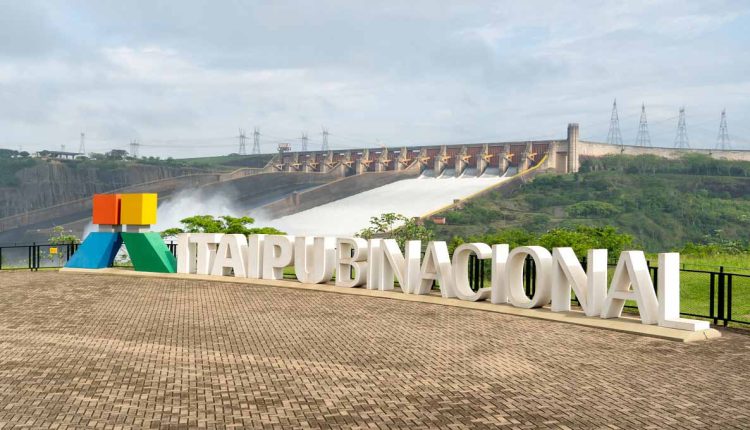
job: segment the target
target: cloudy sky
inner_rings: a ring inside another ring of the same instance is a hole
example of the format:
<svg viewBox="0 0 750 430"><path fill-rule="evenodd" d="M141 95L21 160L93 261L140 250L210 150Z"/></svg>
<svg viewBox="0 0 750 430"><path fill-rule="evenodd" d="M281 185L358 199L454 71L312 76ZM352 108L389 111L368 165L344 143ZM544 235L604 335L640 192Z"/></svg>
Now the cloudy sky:
<svg viewBox="0 0 750 430"><path fill-rule="evenodd" d="M750 149L750 2L746 1L557 1L244 1L66 1L0 0L0 147L34 150L58 148L78 149L79 133L86 132L86 150L126 149L133 138L142 143L141 155L185 157L236 152L238 129L260 127L263 151L272 151L280 140L298 145L301 132L310 135L310 147L320 146L322 126L329 128L331 147L352 147L546 138L563 137L568 122L580 122L582 138L606 141L612 100L617 98L624 142L634 143L642 101L646 104L654 146L673 146L679 106L686 105L689 140L693 147L714 147L722 108L726 107L733 147Z"/></svg>

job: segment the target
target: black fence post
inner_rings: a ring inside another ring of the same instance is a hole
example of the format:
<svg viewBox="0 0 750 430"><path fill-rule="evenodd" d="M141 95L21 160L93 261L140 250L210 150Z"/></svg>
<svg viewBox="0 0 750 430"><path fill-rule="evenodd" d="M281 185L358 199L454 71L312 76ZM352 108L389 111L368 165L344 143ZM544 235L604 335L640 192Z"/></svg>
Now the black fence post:
<svg viewBox="0 0 750 430"><path fill-rule="evenodd" d="M485 276L485 260L478 260L479 264L479 269L480 289L484 288Z"/></svg>
<svg viewBox="0 0 750 430"><path fill-rule="evenodd" d="M725 313L725 283L724 266L720 266L719 278L718 289L718 299L717 320L722 320L726 326Z"/></svg>
<svg viewBox="0 0 750 430"><path fill-rule="evenodd" d="M728 324L728 322L732 320L732 304L733 286L732 288L733 280L733 274L727 274L727 300L726 317L724 321L725 328Z"/></svg>
<svg viewBox="0 0 750 430"><path fill-rule="evenodd" d="M710 275L709 294L710 294L709 299L709 316L713 321L714 326L719 322L715 310L715 285L716 273L711 271Z"/></svg>
<svg viewBox="0 0 750 430"><path fill-rule="evenodd" d="M537 276L536 267L536 263L535 261L532 257L530 261L531 273L531 292L530 296L534 296L536 289L536 280Z"/></svg>
<svg viewBox="0 0 750 430"><path fill-rule="evenodd" d="M525 287L526 295L530 297L532 296L531 287L531 257L527 256L524 263L524 271Z"/></svg>

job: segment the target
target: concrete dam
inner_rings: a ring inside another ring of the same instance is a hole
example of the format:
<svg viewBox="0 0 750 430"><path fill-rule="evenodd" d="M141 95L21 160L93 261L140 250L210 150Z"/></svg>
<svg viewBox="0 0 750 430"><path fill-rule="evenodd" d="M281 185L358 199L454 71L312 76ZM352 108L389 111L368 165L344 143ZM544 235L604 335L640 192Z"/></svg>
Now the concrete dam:
<svg viewBox="0 0 750 430"><path fill-rule="evenodd" d="M511 186L530 179L539 172L577 173L581 157L614 154L650 154L670 158L677 157L686 152L704 153L716 158L750 161L750 151L692 150L611 145L580 140L578 124L568 124L566 137L549 140L480 143L456 145L413 146L279 153L262 168L245 168L226 173L186 175L127 187L114 192L158 192L160 196L160 221L156 228L175 227L180 218L198 214L252 215L258 219L258 224L276 226L291 233L320 234L350 234L367 226L369 218L389 211L415 217L422 217L491 188ZM42 241L51 227L61 225L81 235L90 221L91 201L89 197L0 219L0 243Z"/></svg>

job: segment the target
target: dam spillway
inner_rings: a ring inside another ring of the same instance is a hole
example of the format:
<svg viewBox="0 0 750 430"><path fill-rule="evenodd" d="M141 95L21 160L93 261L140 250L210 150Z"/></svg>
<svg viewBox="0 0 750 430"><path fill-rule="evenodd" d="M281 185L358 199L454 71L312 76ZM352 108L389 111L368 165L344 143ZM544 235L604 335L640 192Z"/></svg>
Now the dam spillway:
<svg viewBox="0 0 750 430"><path fill-rule="evenodd" d="M370 225L370 218L386 213L396 213L410 217L421 217L451 204L458 199L464 199L478 192L507 181L514 172L510 169L504 176L484 175L477 177L469 174L458 177L442 176L436 178L433 171L426 171L417 178L405 179L356 194L303 211L274 219L267 219L261 214L252 214L264 225L272 226L291 234L343 236L351 236Z"/></svg>

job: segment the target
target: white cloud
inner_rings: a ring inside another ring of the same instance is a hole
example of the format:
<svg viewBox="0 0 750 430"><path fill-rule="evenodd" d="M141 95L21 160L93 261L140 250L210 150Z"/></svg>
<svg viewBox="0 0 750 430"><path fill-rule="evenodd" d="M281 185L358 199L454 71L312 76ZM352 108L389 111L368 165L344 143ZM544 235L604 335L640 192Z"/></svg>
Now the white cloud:
<svg viewBox="0 0 750 430"><path fill-rule="evenodd" d="M668 1L610 2L588 1L564 4L556 1L504 2L389 2L377 4L336 1L311 4L279 2L183 2L179 9L148 1L125 2L105 1L72 7L66 2L33 3L8 10L18 24L5 28L6 41L0 41L0 147L24 144L29 150L75 143L82 129L90 136L90 149L126 148L130 139L140 139L145 155L184 156L233 152L237 127L261 127L269 151L280 137L290 141L306 130L316 145L322 124L331 129L331 145L358 146L368 142L399 144L563 136L567 122L580 122L585 138L606 138L611 99L618 97L625 136L632 131L641 101L646 101L655 134L671 141L674 125L667 121L681 104L688 105L691 139L713 143L720 109L727 106L731 126L745 122L750 112L748 6L740 1ZM24 24L32 25L37 36L23 50ZM9 38L22 41L7 49Z"/></svg>

